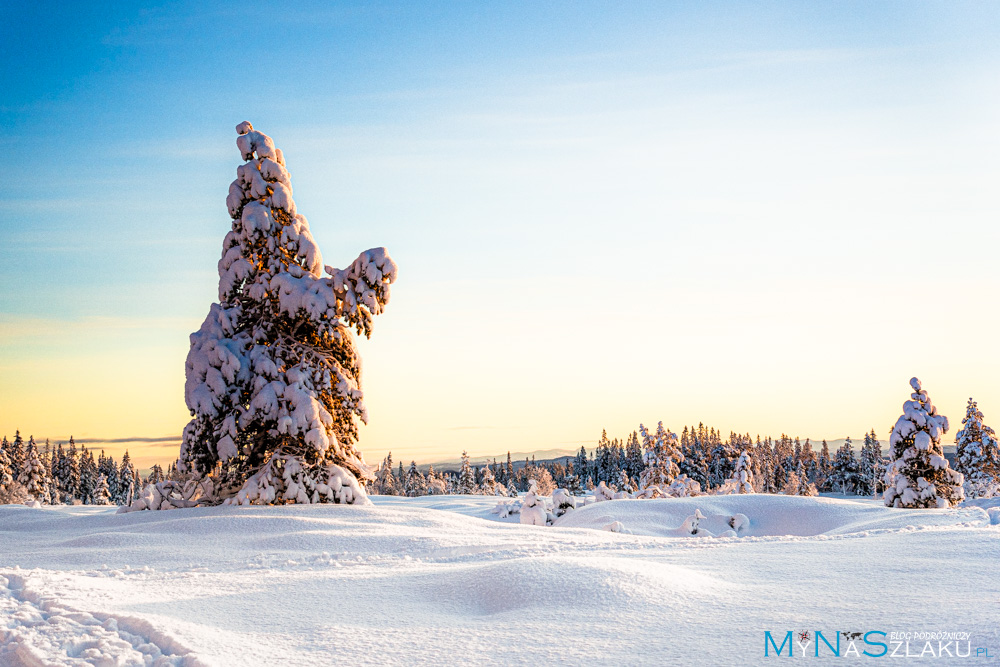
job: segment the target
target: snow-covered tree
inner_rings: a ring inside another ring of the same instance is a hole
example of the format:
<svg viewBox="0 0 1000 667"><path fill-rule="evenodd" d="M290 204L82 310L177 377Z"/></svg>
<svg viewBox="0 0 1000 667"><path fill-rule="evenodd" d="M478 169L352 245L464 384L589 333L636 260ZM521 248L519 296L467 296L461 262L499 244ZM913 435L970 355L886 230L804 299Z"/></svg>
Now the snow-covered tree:
<svg viewBox="0 0 1000 667"><path fill-rule="evenodd" d="M12 486L15 480L8 451L10 445L5 436L0 444L0 493L4 492Z"/></svg>
<svg viewBox="0 0 1000 667"><path fill-rule="evenodd" d="M852 493L857 493L861 480L859 475L858 464L853 451L853 444L850 437L846 437L844 444L838 449L832 465L832 471L831 476L833 488L837 491L845 494Z"/></svg>
<svg viewBox="0 0 1000 667"><path fill-rule="evenodd" d="M680 449L677 435L665 429L661 420L654 435L650 435L644 425L640 424L639 428L643 443L645 467L640 478L640 488L644 490L656 485L665 493L667 488L673 480L680 473L677 463L683 459Z"/></svg>
<svg viewBox="0 0 1000 667"><path fill-rule="evenodd" d="M991 497L1000 494L1000 455L995 434L992 428L983 423L983 415L973 398L969 398L966 414L962 422L963 427L956 435L956 470L964 475L964 492L969 498Z"/></svg>
<svg viewBox="0 0 1000 667"><path fill-rule="evenodd" d="M534 482L538 493L545 496L550 495L556 488L551 472L544 465L532 465L528 470L528 477L529 483Z"/></svg>
<svg viewBox="0 0 1000 667"><path fill-rule="evenodd" d="M411 461L411 465L406 475L404 486L406 496L411 497L417 497L426 495L426 480L422 473L418 471L415 461Z"/></svg>
<svg viewBox="0 0 1000 667"><path fill-rule="evenodd" d="M137 490L134 483L135 473L128 451L126 450L123 455L121 463L117 470L117 486L118 492L117 497L113 498L114 503L120 505L130 505L134 499Z"/></svg>
<svg viewBox="0 0 1000 667"><path fill-rule="evenodd" d="M95 493L98 487L98 479L99 475L96 463L91 453L83 446L80 453L79 476L79 482L77 492L78 499L84 504L94 504Z"/></svg>
<svg viewBox="0 0 1000 667"><path fill-rule="evenodd" d="M520 513L520 523L528 525L547 526L547 512L545 508L544 502L538 495L538 491L534 483L530 483L529 488L522 501Z"/></svg>
<svg viewBox="0 0 1000 667"><path fill-rule="evenodd" d="M444 495L447 491L447 486L445 481L441 475L430 465L427 475L427 495Z"/></svg>
<svg viewBox="0 0 1000 667"><path fill-rule="evenodd" d="M237 143L244 161L226 199L233 226L224 241L219 268L219 302L213 304L200 330L192 334L186 365L185 399L193 418L184 431L177 469L183 475L217 478L216 493L235 503L307 502L363 502L366 496L357 481L373 477L357 446L358 421L368 421L360 384L361 366L351 329L370 337L373 316L381 313L389 299L389 286L395 279L398 269L383 247L365 251L344 271L325 266L305 218L297 212L283 155L268 136L254 130L248 121L237 126Z"/></svg>
<svg viewBox="0 0 1000 667"><path fill-rule="evenodd" d="M813 483L811 483L803 461L800 461L797 465L794 475L796 480L796 486L794 494L801 496L814 496L818 495L818 491Z"/></svg>
<svg viewBox="0 0 1000 667"><path fill-rule="evenodd" d="M167 479L160 464L154 464L151 466L150 473L147 479L147 483L152 484L156 484Z"/></svg>
<svg viewBox="0 0 1000 667"><path fill-rule="evenodd" d="M568 491L564 489L557 489L552 493L553 515L557 517L561 516L567 512L576 508L576 498Z"/></svg>
<svg viewBox="0 0 1000 667"><path fill-rule="evenodd" d="M751 451L747 449L742 451L738 459L734 470L733 479L739 493L754 493Z"/></svg>
<svg viewBox="0 0 1000 667"><path fill-rule="evenodd" d="M373 484L374 492L379 495L396 495L397 491L397 485L395 476L393 472L393 465L391 452L389 452L377 470Z"/></svg>
<svg viewBox="0 0 1000 667"><path fill-rule="evenodd" d="M62 494L63 503L72 504L79 496L80 472L80 457L74 439L71 435L68 446L63 455L57 450L59 456L58 469L58 484Z"/></svg>
<svg viewBox="0 0 1000 667"><path fill-rule="evenodd" d="M917 378L911 378L910 383L913 392L910 400L904 402L903 411L893 428L890 438L893 460L886 472L885 504L890 507L921 508L948 507L962 501L964 497L962 474L951 469L944 455L940 437L950 428L947 417L940 415Z"/></svg>
<svg viewBox="0 0 1000 667"><path fill-rule="evenodd" d="M487 464L481 468L481 475L480 492L484 495L498 495L497 489L498 485L489 465Z"/></svg>
<svg viewBox="0 0 1000 667"><path fill-rule="evenodd" d="M827 441L823 438L820 452L817 458L817 468L815 476L815 480L817 487L820 491L828 491L832 490L832 459Z"/></svg>
<svg viewBox="0 0 1000 667"><path fill-rule="evenodd" d="M476 484L475 475L469 461L469 457L466 450L462 452L461 469L456 493L461 494L476 494L478 491L478 485Z"/></svg>
<svg viewBox="0 0 1000 667"><path fill-rule="evenodd" d="M16 430L14 439L9 445L8 458L10 462L11 474L15 479L19 478L26 455L26 449L25 444L19 430Z"/></svg>
<svg viewBox="0 0 1000 667"><path fill-rule="evenodd" d="M39 456L38 450L33 438L29 438L18 481L28 494L34 499L44 503L49 503L49 475Z"/></svg>
<svg viewBox="0 0 1000 667"><path fill-rule="evenodd" d="M91 504L98 505L107 505L112 504L111 495L108 482L108 478L104 475L99 473L96 479L96 485L91 500Z"/></svg>
<svg viewBox="0 0 1000 667"><path fill-rule="evenodd" d="M885 466L881 452L881 447L873 428L866 436L860 453L858 493L862 495L873 495L877 493L880 485L879 481L884 477Z"/></svg>

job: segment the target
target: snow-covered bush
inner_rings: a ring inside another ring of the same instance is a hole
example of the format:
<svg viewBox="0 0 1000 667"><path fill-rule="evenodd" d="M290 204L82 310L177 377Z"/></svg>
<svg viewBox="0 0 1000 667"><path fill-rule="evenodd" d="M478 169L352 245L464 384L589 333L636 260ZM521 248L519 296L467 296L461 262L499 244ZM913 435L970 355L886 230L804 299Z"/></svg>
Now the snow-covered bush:
<svg viewBox="0 0 1000 667"><path fill-rule="evenodd" d="M702 495L701 487L699 483L685 474L680 474L672 481L666 490L666 494L672 497L688 497Z"/></svg>
<svg viewBox="0 0 1000 667"><path fill-rule="evenodd" d="M615 498L615 491L613 488L609 488L604 481L601 481L596 488L594 492L594 498L595 502L611 500Z"/></svg>
<svg viewBox="0 0 1000 667"><path fill-rule="evenodd" d="M537 493L537 487L533 480L528 491L523 498L520 510L520 523L528 525L545 526L547 525L548 516L543 499Z"/></svg>
<svg viewBox="0 0 1000 667"><path fill-rule="evenodd" d="M6 486L0 486L0 505L9 504L23 504L29 502L33 499L19 482L11 480Z"/></svg>
<svg viewBox="0 0 1000 667"><path fill-rule="evenodd" d="M682 530L691 534L692 535L699 535L699 521L706 518L699 509L696 509L695 514L687 517L682 524L681 529Z"/></svg>
<svg viewBox="0 0 1000 667"><path fill-rule="evenodd" d="M941 437L949 428L947 417L938 414L928 395L917 378L912 378L910 384L913 391L911 399L903 403L903 413L898 419L891 433L890 442L894 459L886 473L885 505L890 507L921 508L948 507L962 501L964 497L962 474L951 469L943 453Z"/></svg>
<svg viewBox="0 0 1000 667"><path fill-rule="evenodd" d="M219 268L219 302L212 305L201 329L193 334L186 364L185 400L194 419L185 427L177 469L183 474L217 478L216 492L237 502L359 502L366 497L356 479L371 479L372 472L357 448L358 421L368 421L360 383L361 367L352 330L370 337L373 316L382 312L389 300L389 289L398 269L383 247L366 250L345 270L325 266L305 218L297 212L283 155L270 138L245 122L237 126L237 143L245 163L240 165L226 201L233 225L224 242Z"/></svg>
<svg viewBox="0 0 1000 667"><path fill-rule="evenodd" d="M565 489L556 489L551 496L552 505L553 507L552 511L555 517L561 516L567 512L576 508L577 506L576 498Z"/></svg>

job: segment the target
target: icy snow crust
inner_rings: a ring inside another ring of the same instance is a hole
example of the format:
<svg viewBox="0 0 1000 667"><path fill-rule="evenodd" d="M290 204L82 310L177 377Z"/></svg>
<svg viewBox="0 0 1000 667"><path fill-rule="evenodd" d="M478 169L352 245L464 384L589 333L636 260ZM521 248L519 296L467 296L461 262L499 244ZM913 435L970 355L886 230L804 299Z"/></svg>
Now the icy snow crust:
<svg viewBox="0 0 1000 667"><path fill-rule="evenodd" d="M970 632L979 646L1000 645L995 565L1000 543L1000 498L945 510L891 510L874 501L747 494L659 500L610 500L570 509L553 527L521 525L516 514L502 521L491 513L498 499L484 496L372 497L374 505L224 506L114 515L112 507L0 508L0 664L104 665L427 664L717 664L763 664L763 630L944 630ZM735 538L701 538L677 533L697 513L699 530L718 535L735 514L749 518ZM936 595L927 595L928 567L935 573ZM604 529L618 521L621 533Z"/></svg>

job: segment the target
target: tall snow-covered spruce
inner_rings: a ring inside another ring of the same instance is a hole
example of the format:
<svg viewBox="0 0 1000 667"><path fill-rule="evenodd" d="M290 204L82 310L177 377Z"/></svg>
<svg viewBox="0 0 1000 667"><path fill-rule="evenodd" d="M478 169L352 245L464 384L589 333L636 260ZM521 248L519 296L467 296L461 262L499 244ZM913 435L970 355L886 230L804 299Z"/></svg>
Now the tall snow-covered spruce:
<svg viewBox="0 0 1000 667"><path fill-rule="evenodd" d="M372 471L357 448L358 421L368 422L361 387L361 366L352 331L370 337L373 316L383 312L398 268L383 247L366 250L346 269L325 268L305 217L297 212L283 155L270 138L244 122L237 126L237 145L245 163L239 166L226 200L233 227L224 240L219 269L219 302L213 304L200 330L193 334L187 359L185 397L193 418L185 428L177 469L194 479L209 480L216 499L243 504L336 502L349 503L368 502L359 480L372 479Z"/></svg>
<svg viewBox="0 0 1000 667"><path fill-rule="evenodd" d="M893 428L890 438L893 461L888 467L885 476L886 489L884 493L885 505L891 507L918 508L944 508L958 503L964 499L962 474L952 470L944 456L940 437L950 428L947 417L938 414L928 395L917 378L911 378L910 383L913 392L910 400L904 402L903 411Z"/></svg>

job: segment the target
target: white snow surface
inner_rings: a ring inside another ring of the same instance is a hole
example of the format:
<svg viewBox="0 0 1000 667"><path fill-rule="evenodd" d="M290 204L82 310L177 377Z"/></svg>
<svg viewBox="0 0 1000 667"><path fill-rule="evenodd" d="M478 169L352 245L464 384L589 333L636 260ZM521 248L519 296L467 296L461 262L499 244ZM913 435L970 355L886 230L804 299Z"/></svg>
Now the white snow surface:
<svg viewBox="0 0 1000 667"><path fill-rule="evenodd" d="M516 514L501 520L493 512L495 496L372 497L374 505L231 506L117 514L109 507L0 507L0 665L326 665L347 662L361 664L763 664L763 631L807 630L970 631L974 646L1000 647L1000 598L995 569L1000 547L1000 497L942 510L902 510L882 507L880 501L748 494L650 500L610 500L570 510L551 527L521 525ZM687 519L700 513L698 537L678 531Z"/></svg>

